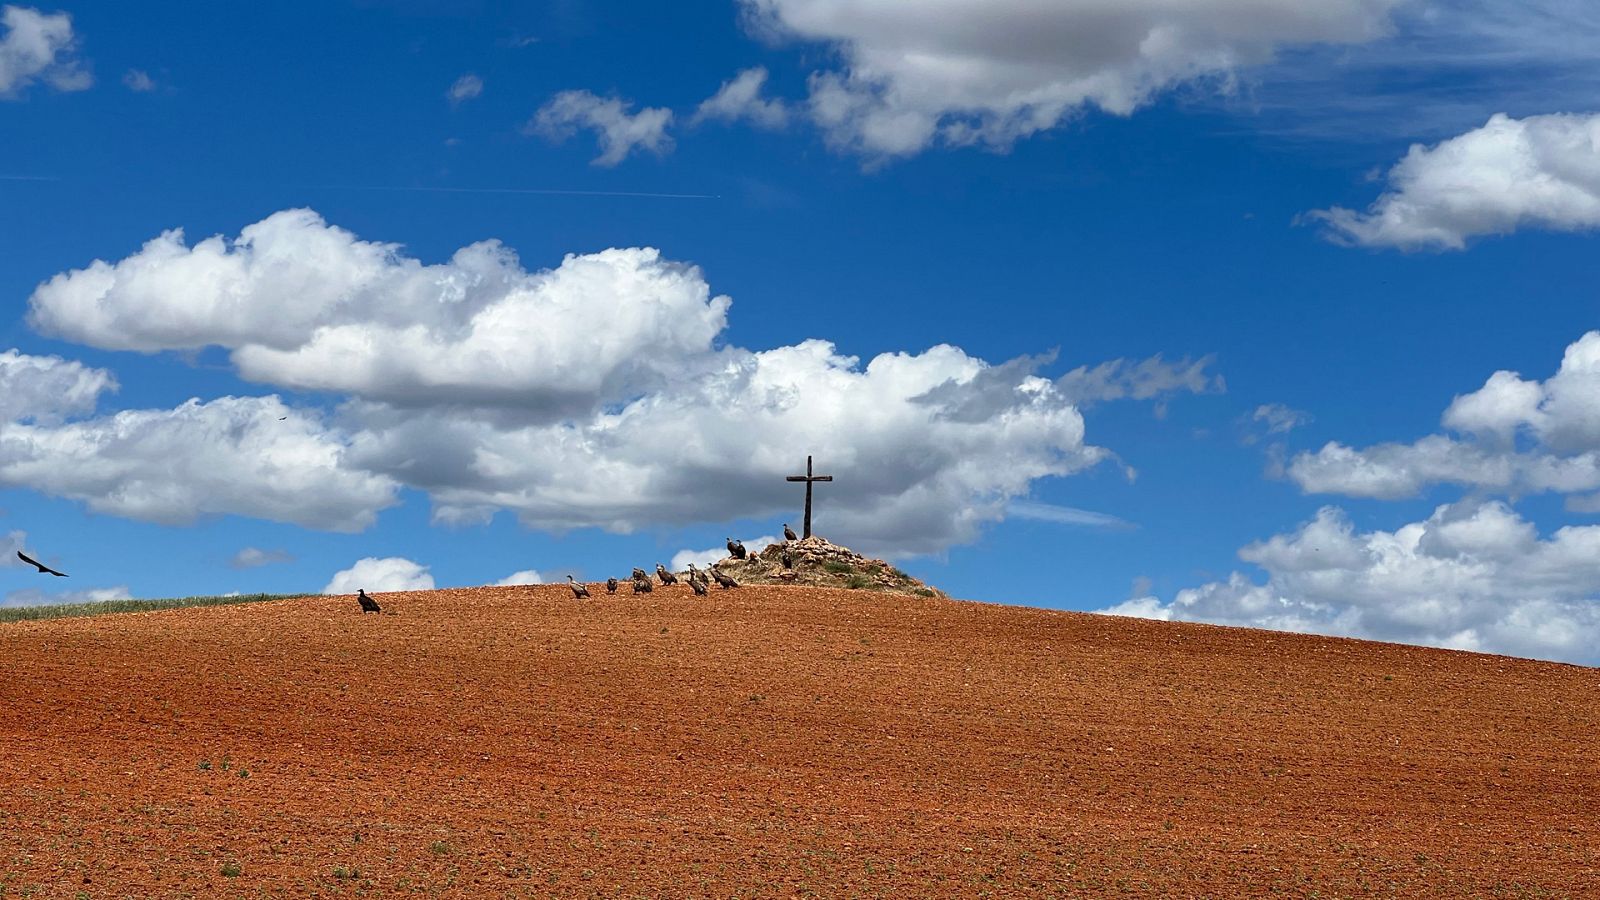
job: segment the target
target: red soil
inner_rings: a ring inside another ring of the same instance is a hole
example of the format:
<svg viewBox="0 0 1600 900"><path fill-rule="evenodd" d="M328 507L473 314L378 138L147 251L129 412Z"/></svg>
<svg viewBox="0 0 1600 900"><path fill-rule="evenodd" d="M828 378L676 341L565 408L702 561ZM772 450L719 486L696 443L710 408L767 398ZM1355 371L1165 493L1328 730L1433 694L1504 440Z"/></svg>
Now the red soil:
<svg viewBox="0 0 1600 900"><path fill-rule="evenodd" d="M684 586L577 603L563 585L383 594L384 616L362 616L348 596L0 625L0 894L51 897L472 896L1041 895L1600 896L1595 669L1411 647L812 588L746 587L697 601Z"/></svg>

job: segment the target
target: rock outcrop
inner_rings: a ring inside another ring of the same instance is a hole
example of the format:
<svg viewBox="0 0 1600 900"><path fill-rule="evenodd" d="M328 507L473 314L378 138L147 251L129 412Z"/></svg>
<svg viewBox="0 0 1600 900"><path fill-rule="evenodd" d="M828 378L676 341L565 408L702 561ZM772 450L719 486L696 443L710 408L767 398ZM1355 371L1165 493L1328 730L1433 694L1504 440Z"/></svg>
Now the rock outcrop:
<svg viewBox="0 0 1600 900"><path fill-rule="evenodd" d="M741 561L727 556L715 565L742 584L789 584L854 589L929 597L945 595L884 561L867 557L814 535L797 541L775 543ZM785 552L790 556L792 567L787 569L782 562Z"/></svg>

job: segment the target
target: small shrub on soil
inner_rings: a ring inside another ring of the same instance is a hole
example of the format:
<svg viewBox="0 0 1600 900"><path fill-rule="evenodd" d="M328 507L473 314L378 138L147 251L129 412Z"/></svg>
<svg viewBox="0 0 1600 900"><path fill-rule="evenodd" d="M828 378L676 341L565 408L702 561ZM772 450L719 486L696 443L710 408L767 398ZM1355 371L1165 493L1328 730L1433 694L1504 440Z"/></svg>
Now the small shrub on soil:
<svg viewBox="0 0 1600 900"><path fill-rule="evenodd" d="M196 767L200 770L210 770L212 767L212 763L208 760L201 760Z"/></svg>
<svg viewBox="0 0 1600 900"><path fill-rule="evenodd" d="M925 588L918 588L913 591L914 595L925 597L932 597L937 596L933 590Z"/></svg>
<svg viewBox="0 0 1600 900"><path fill-rule="evenodd" d="M873 582L867 577L860 575L852 575L845 581L844 586L848 589L863 589L872 586Z"/></svg>
<svg viewBox="0 0 1600 900"><path fill-rule="evenodd" d="M242 872L240 865L235 862L230 862L224 864L221 868L221 875L232 878L240 876Z"/></svg>
<svg viewBox="0 0 1600 900"><path fill-rule="evenodd" d="M824 571L834 574L846 574L855 572L853 567L847 563L836 561L828 561L823 564Z"/></svg>
<svg viewBox="0 0 1600 900"><path fill-rule="evenodd" d="M449 846L444 841L434 841L430 847L431 851L436 855L444 855L450 852Z"/></svg>

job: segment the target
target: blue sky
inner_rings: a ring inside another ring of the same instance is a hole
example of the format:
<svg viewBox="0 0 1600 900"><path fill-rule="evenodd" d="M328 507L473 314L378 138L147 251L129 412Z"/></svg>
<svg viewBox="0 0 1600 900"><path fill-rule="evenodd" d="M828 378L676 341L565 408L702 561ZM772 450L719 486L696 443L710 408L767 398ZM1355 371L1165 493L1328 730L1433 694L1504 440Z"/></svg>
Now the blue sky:
<svg viewBox="0 0 1600 900"><path fill-rule="evenodd" d="M1344 634L1594 663L1600 628L1600 477L1600 377L1583 338L1595 325L1593 229L1600 224L1600 121L1591 104L1600 22L1584 6L1552 0L1509 11L1463 2L1203 3L1181 13L1135 1L1106 17L1074 2L1031 18L1024 3L756 0L651 9L621 3L416 3L6 6L0 36L0 379L9 398L0 446L0 535L72 574L70 583L0 566L0 602L323 589L365 558L368 586L489 584L517 573L598 578L798 523L799 490L781 482L811 454L837 481L818 489L817 531L879 554L959 597Z"/></svg>

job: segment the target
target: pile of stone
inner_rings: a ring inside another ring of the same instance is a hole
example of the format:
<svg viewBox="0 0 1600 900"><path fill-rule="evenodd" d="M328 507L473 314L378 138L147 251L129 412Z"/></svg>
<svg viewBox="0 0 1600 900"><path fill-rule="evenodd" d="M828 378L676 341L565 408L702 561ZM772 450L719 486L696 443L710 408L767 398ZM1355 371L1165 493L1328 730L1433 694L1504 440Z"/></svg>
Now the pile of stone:
<svg viewBox="0 0 1600 900"><path fill-rule="evenodd" d="M716 564L723 571L743 584L786 584L868 590L889 593L934 597L944 595L884 561L867 557L814 535L803 539L773 544L743 560L726 557ZM785 553L789 558L789 567L784 564Z"/></svg>

